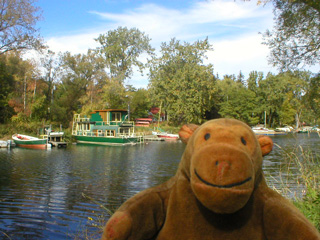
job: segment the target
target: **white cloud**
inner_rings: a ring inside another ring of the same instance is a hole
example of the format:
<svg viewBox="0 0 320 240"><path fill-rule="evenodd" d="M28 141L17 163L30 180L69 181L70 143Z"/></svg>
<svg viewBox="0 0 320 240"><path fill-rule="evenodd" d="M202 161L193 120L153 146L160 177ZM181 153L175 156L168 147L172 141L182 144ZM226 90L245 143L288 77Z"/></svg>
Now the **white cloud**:
<svg viewBox="0 0 320 240"><path fill-rule="evenodd" d="M207 23L228 21L247 18L250 17L260 17L268 13L265 11L258 10L259 8L254 1L245 3L240 1L236 2L237 1L203 1L196 3L194 8L187 12L185 16L186 18L191 20L191 22L202 23Z"/></svg>
<svg viewBox="0 0 320 240"><path fill-rule="evenodd" d="M207 54L208 58L207 62L213 63L215 72L221 77L226 74L233 74L237 75L240 71L247 76L253 70L257 71L261 71L266 73L274 70L267 62L267 57L269 50L267 46L261 44L262 40L260 35L256 34L252 34L229 40L225 40L214 43L214 51L212 51Z"/></svg>
<svg viewBox="0 0 320 240"><path fill-rule="evenodd" d="M58 51L64 52L68 51L74 54L81 53L85 54L89 48L93 49L97 47L99 44L93 39L98 37L100 33L86 33L84 34L74 35L58 37L52 37L48 39L47 40L47 44L51 50L55 52L60 52Z"/></svg>

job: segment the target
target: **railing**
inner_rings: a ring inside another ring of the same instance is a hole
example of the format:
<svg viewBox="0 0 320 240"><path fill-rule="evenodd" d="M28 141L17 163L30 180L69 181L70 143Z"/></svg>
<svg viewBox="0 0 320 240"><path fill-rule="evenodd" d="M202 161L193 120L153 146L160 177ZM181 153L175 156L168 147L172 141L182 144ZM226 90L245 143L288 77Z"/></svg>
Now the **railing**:
<svg viewBox="0 0 320 240"><path fill-rule="evenodd" d="M80 130L82 131L77 130L75 135L89 136L100 137L114 137L116 136L111 135L107 135L103 132L104 133L99 133L95 132ZM142 137L145 135L142 133L129 133L131 134L125 133L119 133L115 135L117 136L115 137L129 138L130 137Z"/></svg>

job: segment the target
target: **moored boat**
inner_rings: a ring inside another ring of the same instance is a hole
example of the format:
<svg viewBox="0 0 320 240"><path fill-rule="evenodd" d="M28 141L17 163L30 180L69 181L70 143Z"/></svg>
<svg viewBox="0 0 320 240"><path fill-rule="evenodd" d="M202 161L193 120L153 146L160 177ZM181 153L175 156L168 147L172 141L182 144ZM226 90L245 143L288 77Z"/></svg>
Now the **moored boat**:
<svg viewBox="0 0 320 240"><path fill-rule="evenodd" d="M286 126L284 127L279 127L274 130L277 132L288 132L289 133L294 131L294 128L290 126Z"/></svg>
<svg viewBox="0 0 320 240"><path fill-rule="evenodd" d="M48 144L47 143L47 139L42 139L35 137L19 134L14 134L12 137L13 140L17 147L29 148L34 149L44 149L49 148L52 146Z"/></svg>
<svg viewBox="0 0 320 240"><path fill-rule="evenodd" d="M0 148L7 148L8 144L8 142L3 140L0 140Z"/></svg>
<svg viewBox="0 0 320 240"><path fill-rule="evenodd" d="M288 133L286 132L276 131L268 129L269 128L262 127L256 126L258 127L252 127L252 131L257 135L285 135Z"/></svg>
<svg viewBox="0 0 320 240"><path fill-rule="evenodd" d="M179 135L177 134L173 134L165 132L157 132L153 131L152 134L157 136L157 137L171 140L175 140L179 139Z"/></svg>
<svg viewBox="0 0 320 240"><path fill-rule="evenodd" d="M78 114L74 114L72 133L78 143L92 144L101 145L131 145L142 142L143 139L141 135L137 135L135 132L135 128L134 123L128 120L128 114L127 110L121 109L107 109L105 110L95 110L90 113L90 117L83 117Z"/></svg>

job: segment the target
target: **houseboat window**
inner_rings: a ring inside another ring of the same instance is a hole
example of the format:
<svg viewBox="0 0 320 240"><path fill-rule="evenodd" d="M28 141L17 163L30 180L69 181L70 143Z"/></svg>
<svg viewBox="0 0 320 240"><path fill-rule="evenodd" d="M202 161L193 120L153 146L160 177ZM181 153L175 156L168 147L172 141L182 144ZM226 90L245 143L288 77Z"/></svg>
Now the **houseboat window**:
<svg viewBox="0 0 320 240"><path fill-rule="evenodd" d="M130 132L129 128L120 128L119 130L120 134L129 134Z"/></svg>
<svg viewBox="0 0 320 240"><path fill-rule="evenodd" d="M79 130L82 131L86 131L90 130L90 125L88 124L79 124Z"/></svg>
<svg viewBox="0 0 320 240"><path fill-rule="evenodd" d="M114 112L116 113L112 113L112 121L119 121L117 122L121 121L121 113L120 113Z"/></svg>
<svg viewBox="0 0 320 240"><path fill-rule="evenodd" d="M90 130L90 125L88 124L83 124L83 130L86 131Z"/></svg>
<svg viewBox="0 0 320 240"><path fill-rule="evenodd" d="M113 130L106 130L106 136L115 136L115 131Z"/></svg>

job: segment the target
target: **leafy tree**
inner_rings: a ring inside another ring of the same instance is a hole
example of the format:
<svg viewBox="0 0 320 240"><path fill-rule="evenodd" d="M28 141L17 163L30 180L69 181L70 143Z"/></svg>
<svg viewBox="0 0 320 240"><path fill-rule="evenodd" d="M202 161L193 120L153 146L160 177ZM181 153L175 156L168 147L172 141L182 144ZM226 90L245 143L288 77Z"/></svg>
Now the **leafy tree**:
<svg viewBox="0 0 320 240"><path fill-rule="evenodd" d="M31 117L32 100L33 101L35 90L35 80L37 76L36 66L30 61L23 60L18 52L12 52L1 55L5 59L6 63L6 70L13 76L14 82L14 91L10 94L9 105L13 108L16 113L24 113L27 117Z"/></svg>
<svg viewBox="0 0 320 240"><path fill-rule="evenodd" d="M14 50L29 49L36 49L43 46L42 45L40 38L38 34L38 30L35 28L36 22L40 19L39 8L34 6L34 0L1 0L0 3L0 54L10 51Z"/></svg>
<svg viewBox="0 0 320 240"><path fill-rule="evenodd" d="M132 92L132 98L130 102L130 106L131 116L130 115L131 120L134 120L136 118L147 117L148 115L148 113L152 106L151 103L148 90L142 88Z"/></svg>
<svg viewBox="0 0 320 240"><path fill-rule="evenodd" d="M52 120L62 123L64 127L68 127L71 120L72 120L74 112L77 112L81 107L79 100L81 96L85 93L84 89L81 89L81 85L77 82L73 81L73 80L70 76L66 76L68 77L63 78L63 82L57 86L55 93L55 99L52 108L51 112Z"/></svg>
<svg viewBox="0 0 320 240"><path fill-rule="evenodd" d="M208 39L202 41L198 41L192 44L187 43L181 44L177 39L172 39L169 44L162 43L161 48L162 57L154 57L150 62L150 90L155 104L160 105L160 103L172 122L179 124L182 122L190 122L201 123L207 111L211 110L213 103L213 95L215 91L215 79L213 73L213 65L204 66L203 61L207 50L211 49Z"/></svg>
<svg viewBox="0 0 320 240"><path fill-rule="evenodd" d="M131 76L133 72L133 66L136 66L142 72L145 65L141 61L137 60L142 53L152 54L154 50L149 44L150 40L144 33L135 28L129 29L125 27L119 27L115 30L111 30L106 34L102 34L96 39L102 46L97 48L98 52L104 57L108 68L109 68L111 78L116 78L122 82L126 78Z"/></svg>
<svg viewBox="0 0 320 240"><path fill-rule="evenodd" d="M302 101L304 110L301 115L303 119L311 124L318 125L320 124L320 74L318 74L310 78L307 82L306 86L305 95L302 97Z"/></svg>
<svg viewBox="0 0 320 240"><path fill-rule="evenodd" d="M10 94L11 94L14 89L14 76L7 72L5 61L4 63L3 60L0 63L0 123L3 123L9 119L12 115L13 110L12 109L8 104Z"/></svg>
<svg viewBox="0 0 320 240"><path fill-rule="evenodd" d="M296 120L297 127L298 127L300 120L301 115L305 110L303 98L306 92L307 83L309 82L310 77L310 73L303 71L294 71L296 72L292 72L280 73L279 76L281 80L287 83L286 92L286 97L284 103L288 103L288 105L284 110L286 114L290 116L290 111L292 116L291 119L291 123L290 120L287 122L280 118L281 124L293 124Z"/></svg>
<svg viewBox="0 0 320 240"><path fill-rule="evenodd" d="M307 73L298 71L296 72L287 72L276 75L269 73L265 79L259 81L259 87L258 94L261 98L262 104L264 108L264 111L267 111L268 118L267 121L271 126L281 124L291 124L295 121L299 121L300 116L303 109L302 98L306 90L306 84L309 78ZM261 111L261 117L263 114Z"/></svg>
<svg viewBox="0 0 320 240"><path fill-rule="evenodd" d="M249 78L247 80L247 85L248 89L256 93L257 94L258 87L259 83L259 81L261 81L264 77L262 72L253 71L249 73Z"/></svg>
<svg viewBox="0 0 320 240"><path fill-rule="evenodd" d="M310 65L319 64L320 60L320 2L316 0L272 0L274 5L275 23L274 30L268 30L263 34L265 42L271 50L270 62L276 66L283 70L293 69L302 65Z"/></svg>
<svg viewBox="0 0 320 240"><path fill-rule="evenodd" d="M100 96L102 93L101 89L105 85L108 78L104 70L104 64L100 57L93 51L89 50L87 54L80 54L72 55L71 53L67 52L62 55L60 59L60 66L63 70L60 76L60 84L58 84L54 99L52 117L57 121L63 121L67 122L72 120L73 113L78 111L82 106L84 112L90 112L92 108L99 105Z"/></svg>
<svg viewBox="0 0 320 240"><path fill-rule="evenodd" d="M46 112L45 110L47 116L46 117L48 120L50 117L50 113L52 106L51 106L53 102L53 94L55 86L55 85L58 81L59 63L56 55L53 51L49 50L48 50L41 59L41 63L45 74L44 79L48 86L45 95L46 96L45 101L41 101L47 106Z"/></svg>
<svg viewBox="0 0 320 240"><path fill-rule="evenodd" d="M243 75L241 71L240 71L238 76L237 77L237 82L243 84L241 85L245 85L244 75Z"/></svg>
<svg viewBox="0 0 320 240"><path fill-rule="evenodd" d="M104 107L109 108L115 108L126 109L129 100L125 98L127 95L126 90L122 83L114 79L111 79L103 88L103 93L102 98L104 105Z"/></svg>
<svg viewBox="0 0 320 240"><path fill-rule="evenodd" d="M258 94L261 98L261 105L264 107L263 112L261 112L261 116L260 121L263 122L264 115L264 111L268 112L267 113L267 117L269 117L265 120L271 125L269 126L273 126L278 119L278 113L284 101L285 97L285 92L286 84L285 82L280 80L277 76L271 73L269 73L266 77L266 78L260 81L259 82L259 90Z"/></svg>
<svg viewBox="0 0 320 240"><path fill-rule="evenodd" d="M217 87L218 91L217 95L221 98L218 104L219 108L219 114L223 117L231 118L235 118L246 122L251 125L256 125L259 121L259 117L257 111L257 100L255 92L252 91L244 86L242 82L237 80L236 82L228 76L225 76L223 80L217 82Z"/></svg>
<svg viewBox="0 0 320 240"><path fill-rule="evenodd" d="M40 121L43 119L45 119L47 114L46 115L47 111L46 97L44 94L36 97L34 99L31 106L32 118L33 119Z"/></svg>

